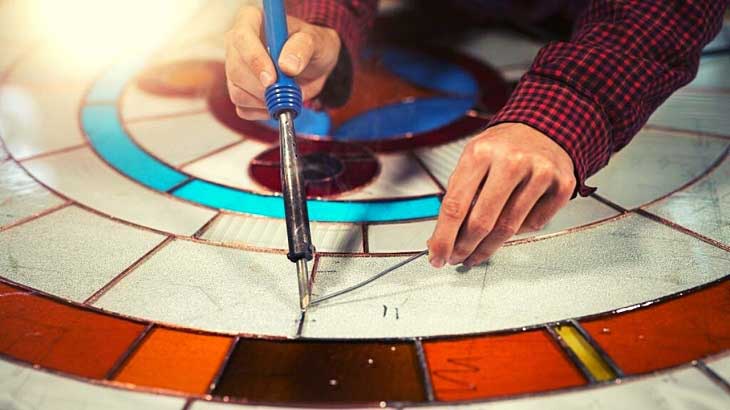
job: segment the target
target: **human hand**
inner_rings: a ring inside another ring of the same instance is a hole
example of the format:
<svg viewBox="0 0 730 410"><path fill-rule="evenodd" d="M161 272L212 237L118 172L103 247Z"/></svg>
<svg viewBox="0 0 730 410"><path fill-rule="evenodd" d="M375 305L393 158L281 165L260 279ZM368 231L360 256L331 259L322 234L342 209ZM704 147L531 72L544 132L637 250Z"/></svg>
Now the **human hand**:
<svg viewBox="0 0 730 410"><path fill-rule="evenodd" d="M486 130L471 140L466 146L448 183L447 191L443 199L435 231L428 242L430 263L439 269L447 262L453 265L461 263L468 267L481 263L489 258L511 237L516 233L540 229L569 201L576 185L572 160L569 156L556 142L537 130L521 123L502 123Z"/></svg>
<svg viewBox="0 0 730 410"><path fill-rule="evenodd" d="M233 28L226 34L226 68L227 82L230 99L236 106L237 116L249 120L264 120L269 118L264 99L264 90L276 81L276 72L270 56L264 44L263 9L251 6L242 7ZM293 17L287 17L289 36L282 50L278 63L282 72L294 78L300 86L305 101L316 97L320 92L327 78L336 65L341 45L340 38L334 29L310 24Z"/></svg>

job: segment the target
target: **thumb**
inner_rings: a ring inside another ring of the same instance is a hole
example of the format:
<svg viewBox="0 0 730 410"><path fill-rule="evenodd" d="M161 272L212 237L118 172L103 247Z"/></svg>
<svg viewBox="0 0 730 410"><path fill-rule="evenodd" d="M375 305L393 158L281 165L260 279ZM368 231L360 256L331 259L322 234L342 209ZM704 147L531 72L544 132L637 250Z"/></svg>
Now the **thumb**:
<svg viewBox="0 0 730 410"><path fill-rule="evenodd" d="M310 33L302 31L293 33L284 45L278 62L282 72L290 76L299 76L309 64L314 53L314 38Z"/></svg>

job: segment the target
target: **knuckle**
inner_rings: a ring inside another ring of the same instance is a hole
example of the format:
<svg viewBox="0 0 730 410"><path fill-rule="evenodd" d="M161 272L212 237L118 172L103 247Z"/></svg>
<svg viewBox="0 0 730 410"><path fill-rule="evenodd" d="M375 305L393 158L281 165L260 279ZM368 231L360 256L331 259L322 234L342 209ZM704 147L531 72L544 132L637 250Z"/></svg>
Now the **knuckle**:
<svg viewBox="0 0 730 410"><path fill-rule="evenodd" d="M563 197L570 197L574 191L576 183L573 177L565 177L559 179L557 188L557 192L558 196Z"/></svg>
<svg viewBox="0 0 730 410"><path fill-rule="evenodd" d="M505 150L501 150L496 155L499 159L500 166L507 172L516 172L525 168L528 164L528 160L526 156L523 152L517 151Z"/></svg>
<svg viewBox="0 0 730 410"><path fill-rule="evenodd" d="M467 159L481 159L488 158L491 154L491 148L490 144L486 144L478 139L471 139L465 146L463 150L462 156L466 156Z"/></svg>
<svg viewBox="0 0 730 410"><path fill-rule="evenodd" d="M532 172L532 176L537 182L544 183L548 183L552 181L555 173L553 168L547 161L541 160L537 160L533 166Z"/></svg>
<svg viewBox="0 0 730 410"><path fill-rule="evenodd" d="M457 259L462 259L469 255L470 250L465 247L461 245L458 245L454 247L452 254L453 257Z"/></svg>
<svg viewBox="0 0 730 410"><path fill-rule="evenodd" d="M497 224L494 229L493 233L497 238L504 239L509 238L517 232L517 229L512 222L503 222Z"/></svg>
<svg viewBox="0 0 730 410"><path fill-rule="evenodd" d="M262 10L258 7L249 4L242 7L239 13L239 18L246 20L254 18L262 18Z"/></svg>
<svg viewBox="0 0 730 410"><path fill-rule="evenodd" d="M238 106L249 106L248 96L241 91L235 88L229 88L229 96L232 103Z"/></svg>
<svg viewBox="0 0 730 410"><path fill-rule="evenodd" d="M485 219L481 218L473 221L470 225L470 232L476 236L485 236L491 231L492 227L490 223Z"/></svg>
<svg viewBox="0 0 730 410"><path fill-rule="evenodd" d="M487 143L480 141L476 141L472 149L473 155L475 158L483 160L492 157L495 151L495 149L492 144Z"/></svg>
<svg viewBox="0 0 730 410"><path fill-rule="evenodd" d="M448 250L448 245L446 241L438 239L433 239L429 244L429 248L434 255L444 255Z"/></svg>
<svg viewBox="0 0 730 410"><path fill-rule="evenodd" d="M459 201L453 198L446 196L443 200L441 206L441 211L444 216L454 219L460 218L464 216L464 212L463 207Z"/></svg>
<svg viewBox="0 0 730 410"><path fill-rule="evenodd" d="M258 72L263 71L266 65L265 57L257 53L253 54L250 54L246 60L249 66L254 72Z"/></svg>

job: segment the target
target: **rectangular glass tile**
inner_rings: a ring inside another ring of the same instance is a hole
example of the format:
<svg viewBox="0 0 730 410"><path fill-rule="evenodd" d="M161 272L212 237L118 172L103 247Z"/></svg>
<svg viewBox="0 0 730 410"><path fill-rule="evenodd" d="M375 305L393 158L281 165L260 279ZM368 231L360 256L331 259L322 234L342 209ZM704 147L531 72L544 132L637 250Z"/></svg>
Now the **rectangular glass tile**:
<svg viewBox="0 0 730 410"><path fill-rule="evenodd" d="M13 223L53 207L61 205L64 201L36 182L29 176L13 161L8 161L0 164L0 227ZM0 146L0 157L2 157L2 150Z"/></svg>
<svg viewBox="0 0 730 410"><path fill-rule="evenodd" d="M239 244L254 247L283 250L288 250L288 244L285 220L272 218L249 216L241 214L222 214L210 225L202 235L203 239L230 244ZM310 222L310 228L313 244L318 252L363 252L363 236L360 224Z"/></svg>
<svg viewBox="0 0 730 410"><path fill-rule="evenodd" d="M0 233L0 269L2 276L19 283L59 296L81 302L85 300L165 239L162 235L131 227L72 206L62 209Z"/></svg>
<svg viewBox="0 0 730 410"><path fill-rule="evenodd" d="M709 175L687 189L676 193L664 200L645 208L649 211L703 235L723 243L730 244L730 160L726 159L723 163Z"/></svg>
<svg viewBox="0 0 730 410"><path fill-rule="evenodd" d="M468 269L457 266L448 266L438 270L430 266L425 256L402 267L365 287L313 307L308 311L302 334L309 337L371 338L377 336L397 337L454 334L495 330L539 324L603 312L639 303L699 285L726 275L730 253L641 216L627 216L616 220L574 233L503 248L488 263ZM407 257L334 257L322 256L319 261L312 290L316 298L364 280Z"/></svg>
<svg viewBox="0 0 730 410"><path fill-rule="evenodd" d="M209 112L185 115L175 117L138 122L127 124L128 133L140 146L167 164L176 165L198 158L224 146L240 140L239 136L216 121Z"/></svg>
<svg viewBox="0 0 730 410"><path fill-rule="evenodd" d="M608 383L594 387L555 394L484 403L436 406L430 408L441 410L542 410L582 409L601 410L624 409L659 410L673 409L677 410L720 409L730 408L730 396L720 387L695 368L690 367L632 380L625 380L619 384ZM410 410L414 407L405 407Z"/></svg>
<svg viewBox="0 0 730 410"><path fill-rule="evenodd" d="M222 332L287 336L295 335L300 315L295 267L283 253L252 252L176 239L157 252L104 295L94 304L104 309L182 326Z"/></svg>
<svg viewBox="0 0 730 410"><path fill-rule="evenodd" d="M584 327L625 373L630 374L641 373L683 364L730 348L730 306L727 302L730 289L730 281L726 281L706 289L666 302L624 313L581 323Z"/></svg>
<svg viewBox="0 0 730 410"><path fill-rule="evenodd" d="M587 184L598 188L598 194L628 209L640 206L669 193L700 175L718 159L730 142L725 140L709 137L680 135L665 131L641 131L627 147L615 155L607 167L588 179Z"/></svg>
<svg viewBox="0 0 730 410"><path fill-rule="evenodd" d="M92 208L112 216L144 226L180 235L192 235L217 213L216 211L199 207L150 190L128 179L112 169L87 148L29 161L24 164L33 174L53 188Z"/></svg>
<svg viewBox="0 0 730 410"><path fill-rule="evenodd" d="M223 364L225 356L233 341L233 337L200 334L187 331L180 331L163 328L155 328L143 341L116 376L114 380L146 387L176 390L190 394L206 394L209 386L215 375Z"/></svg>
<svg viewBox="0 0 730 410"><path fill-rule="evenodd" d="M389 343L348 343L338 342L247 340L239 342L214 392L215 395L239 397L254 401L275 402L325 403L329 402L350 403L376 403L382 401L421 401L425 399L421 374L413 344L399 342Z"/></svg>
<svg viewBox="0 0 730 410"><path fill-rule="evenodd" d="M582 385L587 382L554 340L543 329L511 334L467 338L442 341L426 341L423 345L436 398L441 401L450 401L479 399L525 393L532 393Z"/></svg>
<svg viewBox="0 0 730 410"><path fill-rule="evenodd" d="M0 283L0 344L0 352L11 357L44 367L90 378L103 378L116 362L129 348L144 329L144 325L74 307L42 296L34 295L22 289ZM4 383L0 375L0 387Z"/></svg>
<svg viewBox="0 0 730 410"><path fill-rule="evenodd" d="M173 397L150 393L143 393L125 389L108 387L76 380L4 361L0 361L0 402L6 409L42 409L65 410L94 409L117 410L134 409L157 410L179 410L185 405L185 399L181 397Z"/></svg>

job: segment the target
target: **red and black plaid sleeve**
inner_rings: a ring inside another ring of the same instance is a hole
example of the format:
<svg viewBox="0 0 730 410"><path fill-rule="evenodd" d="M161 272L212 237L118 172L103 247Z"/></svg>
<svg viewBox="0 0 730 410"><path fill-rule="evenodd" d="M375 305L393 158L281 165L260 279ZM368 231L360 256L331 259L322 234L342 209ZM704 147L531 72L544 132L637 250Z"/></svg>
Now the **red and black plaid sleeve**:
<svg viewBox="0 0 730 410"><path fill-rule="evenodd" d="M303 0L295 1L291 0L287 5L288 13L310 23L329 27L337 31L345 48L349 51L351 61L356 64L360 51L372 28L377 10L377 0Z"/></svg>
<svg viewBox="0 0 730 410"><path fill-rule="evenodd" d="M571 41L551 43L540 51L527 74L523 76L507 104L493 119L491 123L520 122L539 130L560 144L573 159L580 195L587 195L595 189L585 186L585 179L606 165L611 155L627 145L657 107L673 92L690 81L696 74L701 50L718 32L722 23L722 16L729 3L725 0L642 0L626 1L593 0L578 22Z"/></svg>

